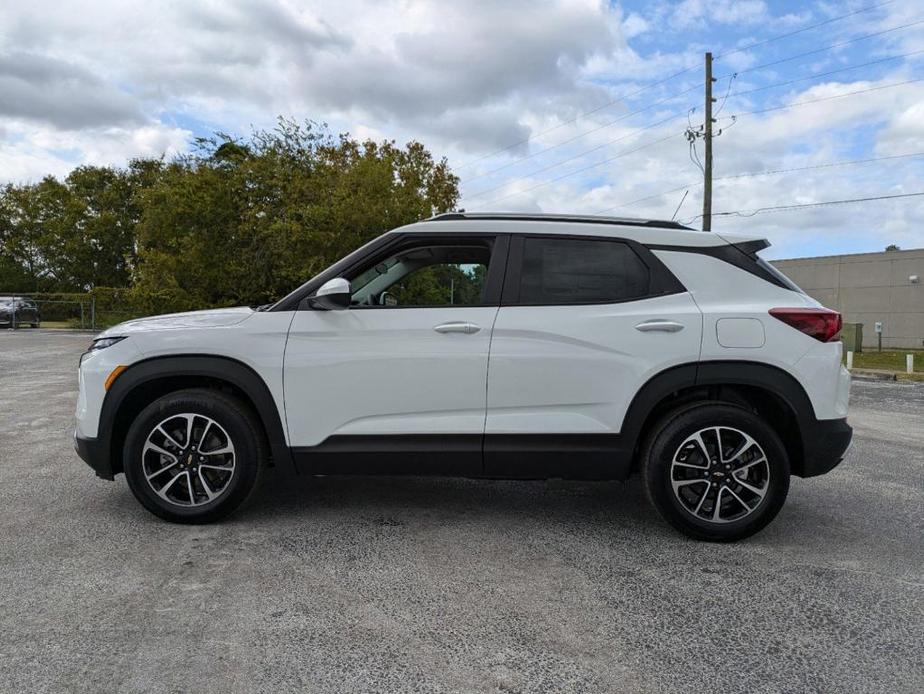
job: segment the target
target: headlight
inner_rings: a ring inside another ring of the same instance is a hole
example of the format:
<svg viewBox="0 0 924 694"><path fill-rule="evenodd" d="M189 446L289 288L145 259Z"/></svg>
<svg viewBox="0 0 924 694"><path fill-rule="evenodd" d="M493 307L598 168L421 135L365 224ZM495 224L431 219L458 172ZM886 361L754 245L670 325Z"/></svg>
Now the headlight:
<svg viewBox="0 0 924 694"><path fill-rule="evenodd" d="M124 336L117 336L115 337L107 337L94 340L88 350L88 352L91 352L107 348L127 338Z"/></svg>

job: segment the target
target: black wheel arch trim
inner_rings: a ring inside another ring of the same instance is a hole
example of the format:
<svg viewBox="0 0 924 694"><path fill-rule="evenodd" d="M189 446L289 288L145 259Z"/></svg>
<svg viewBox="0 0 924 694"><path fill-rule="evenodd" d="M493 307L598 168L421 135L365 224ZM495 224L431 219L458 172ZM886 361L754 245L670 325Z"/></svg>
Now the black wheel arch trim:
<svg viewBox="0 0 924 694"><path fill-rule="evenodd" d="M278 464L284 462L294 466L290 449L287 443L280 412L266 383L250 366L233 358L213 355L173 355L153 357L136 362L119 375L106 394L101 409L98 434L94 448L94 455L108 454L108 465L104 466L109 474L102 476L110 478L121 469L121 448L114 450L118 442L113 439L118 412L127 398L141 386L164 378L202 377L224 382L239 390L248 397L264 427L273 459ZM98 472L104 460L92 465Z"/></svg>
<svg viewBox="0 0 924 694"><path fill-rule="evenodd" d="M781 368L762 363L738 360L712 360L675 366L656 374L639 389L627 410L621 433L628 442L638 445L645 426L658 405L678 391L688 388L702 386L748 386L762 389L774 394L790 411L799 429L799 442L789 441L787 448L795 454L790 461L793 474L806 477L824 473L836 466L850 442L851 430L844 420L817 420L810 398L796 378Z"/></svg>

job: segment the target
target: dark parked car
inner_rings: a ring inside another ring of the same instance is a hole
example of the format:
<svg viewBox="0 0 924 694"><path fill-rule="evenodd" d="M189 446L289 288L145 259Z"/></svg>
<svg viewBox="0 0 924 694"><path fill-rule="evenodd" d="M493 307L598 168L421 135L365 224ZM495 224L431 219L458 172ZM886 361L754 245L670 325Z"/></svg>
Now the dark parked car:
<svg viewBox="0 0 924 694"><path fill-rule="evenodd" d="M38 306L35 302L29 299L17 297L0 297L0 327L19 327L23 325L30 325L34 328L38 328L40 325L41 318Z"/></svg>

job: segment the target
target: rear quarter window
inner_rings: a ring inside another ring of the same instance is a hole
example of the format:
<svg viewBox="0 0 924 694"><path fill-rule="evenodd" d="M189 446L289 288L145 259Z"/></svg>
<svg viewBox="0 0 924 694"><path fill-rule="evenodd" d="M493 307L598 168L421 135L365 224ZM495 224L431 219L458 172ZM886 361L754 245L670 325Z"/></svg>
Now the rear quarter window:
<svg viewBox="0 0 924 694"><path fill-rule="evenodd" d="M759 256L755 255L755 259L758 266L777 280L777 283L788 289L804 294L805 292L788 277L774 266L770 263Z"/></svg>

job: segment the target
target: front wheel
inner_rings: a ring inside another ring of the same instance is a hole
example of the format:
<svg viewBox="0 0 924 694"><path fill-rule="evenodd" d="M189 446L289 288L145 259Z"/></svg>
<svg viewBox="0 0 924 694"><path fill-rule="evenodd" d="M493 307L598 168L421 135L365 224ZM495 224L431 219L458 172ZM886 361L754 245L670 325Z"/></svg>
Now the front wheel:
<svg viewBox="0 0 924 694"><path fill-rule="evenodd" d="M643 452L644 480L649 499L665 520L682 532L696 539L710 541L734 541L750 536L765 527L779 513L788 493L790 474L787 452L775 430L751 412L733 405L717 404L701 404L674 413L660 421L649 438Z"/></svg>
<svg viewBox="0 0 924 694"><path fill-rule="evenodd" d="M129 487L138 500L152 513L167 520L183 523L204 523L217 520L229 514L245 501L254 487L259 469L265 462L266 454L259 423L243 403L221 392L207 389L190 389L168 394L150 404L136 418L129 429L124 448L124 470Z"/></svg>

